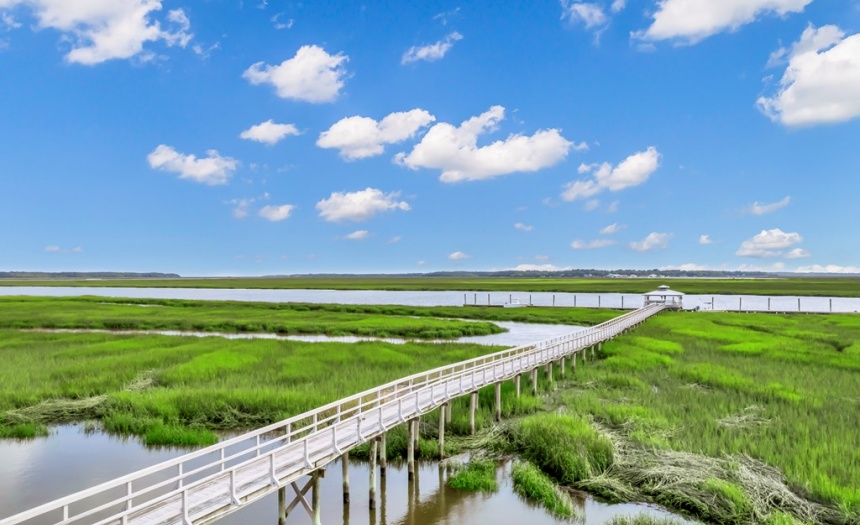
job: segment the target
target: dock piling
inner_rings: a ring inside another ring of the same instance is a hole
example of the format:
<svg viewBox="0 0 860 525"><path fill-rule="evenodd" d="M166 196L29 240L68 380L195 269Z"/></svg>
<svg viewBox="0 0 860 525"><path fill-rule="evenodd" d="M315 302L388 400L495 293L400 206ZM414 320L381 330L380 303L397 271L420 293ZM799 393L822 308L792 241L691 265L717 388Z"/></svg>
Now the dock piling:
<svg viewBox="0 0 860 525"><path fill-rule="evenodd" d="M342 468L343 488L343 502L345 505L349 504L350 498L349 468L349 452L345 452L341 457Z"/></svg>

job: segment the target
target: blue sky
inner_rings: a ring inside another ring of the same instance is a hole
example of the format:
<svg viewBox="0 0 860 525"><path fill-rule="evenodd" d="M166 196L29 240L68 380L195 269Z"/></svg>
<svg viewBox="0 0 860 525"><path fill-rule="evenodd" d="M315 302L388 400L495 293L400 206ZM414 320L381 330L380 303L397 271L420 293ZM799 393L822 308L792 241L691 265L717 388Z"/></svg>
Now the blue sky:
<svg viewBox="0 0 860 525"><path fill-rule="evenodd" d="M697 268L860 272L860 232L855 226L860 189L860 2L851 0L626 0L499 2L329 2L134 0L0 0L0 270L160 271L194 275L249 275L331 272L404 272L525 268Z"/></svg>

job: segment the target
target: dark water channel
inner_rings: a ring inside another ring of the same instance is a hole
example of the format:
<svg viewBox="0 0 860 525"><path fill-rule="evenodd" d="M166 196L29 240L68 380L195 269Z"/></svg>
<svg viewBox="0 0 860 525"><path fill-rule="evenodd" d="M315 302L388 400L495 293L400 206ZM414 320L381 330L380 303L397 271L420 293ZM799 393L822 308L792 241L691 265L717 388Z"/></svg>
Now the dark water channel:
<svg viewBox="0 0 860 525"><path fill-rule="evenodd" d="M495 525L517 524L544 525L564 523L514 494L510 479L510 462L500 465L497 471L498 491L490 494L454 490L446 486L447 472L433 461L420 464L416 483L408 483L405 465L390 464L386 478L380 478L376 512L370 512L368 501L369 472L367 462L353 461L350 466L351 502L347 507L342 502L342 478L339 464L331 464L322 482L322 524L372 524L436 525L455 524ZM118 438L99 432L86 432L83 425L56 426L49 437L22 441L0 440L0 519L134 471L186 453L186 449L149 449L135 439ZM575 500L584 519L580 524L603 524L614 516L644 513L661 517L672 516L665 511L640 504L606 505L587 497ZM222 525L277 525L277 494L272 494L216 522ZM311 518L299 505L287 519L287 524L304 525L312 523ZM288 490L288 501L292 499L292 491Z"/></svg>

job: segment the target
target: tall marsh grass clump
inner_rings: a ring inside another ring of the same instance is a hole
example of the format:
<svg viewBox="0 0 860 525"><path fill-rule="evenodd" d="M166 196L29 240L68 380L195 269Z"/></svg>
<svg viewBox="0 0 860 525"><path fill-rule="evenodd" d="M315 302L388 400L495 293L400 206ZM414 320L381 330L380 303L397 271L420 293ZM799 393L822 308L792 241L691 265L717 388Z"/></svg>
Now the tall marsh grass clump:
<svg viewBox="0 0 860 525"><path fill-rule="evenodd" d="M498 488L496 480L496 465L494 461L490 460L472 460L467 463L454 466L451 474L448 480L448 486L455 489L485 492L495 492Z"/></svg>
<svg viewBox="0 0 860 525"><path fill-rule="evenodd" d="M553 481L536 466L528 462L517 461L512 468L512 478L514 490L519 494L526 498L542 505L550 514L569 519L577 517L570 496L560 490Z"/></svg>
<svg viewBox="0 0 860 525"><path fill-rule="evenodd" d="M587 421L578 416L562 414L539 414L524 418L512 428L511 437L513 447L525 457L561 483L568 485L573 485L602 473L613 463L613 449L611 441L598 434Z"/></svg>

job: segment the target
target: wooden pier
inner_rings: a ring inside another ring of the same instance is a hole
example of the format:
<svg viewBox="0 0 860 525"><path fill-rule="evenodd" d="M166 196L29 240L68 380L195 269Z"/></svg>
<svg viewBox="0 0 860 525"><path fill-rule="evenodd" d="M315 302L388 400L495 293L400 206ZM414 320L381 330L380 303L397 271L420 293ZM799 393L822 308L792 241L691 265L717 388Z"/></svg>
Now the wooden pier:
<svg viewBox="0 0 860 525"><path fill-rule="evenodd" d="M563 337L526 345L413 375L337 401L305 413L99 485L1 520L0 525L14 525L39 522L63 525L207 525L274 492L278 491L279 523L283 525L299 505L311 516L315 525L321 524L320 481L328 464L342 458L344 501L349 500L348 452L359 444L371 442L369 507L375 509L377 477L376 451L381 458L380 476L385 477L386 432L397 425L409 425L409 449L413 454L418 444L419 417L441 407L439 422L439 445L442 452L446 420L450 421L451 400L470 395L470 420L473 433L478 389L495 384L495 418L501 419L500 382L514 380L518 396L523 373L530 377L534 393L538 370L558 364L564 374L566 358L574 368L578 354L584 363L603 342L627 331L664 309L664 305L652 305L627 313L609 321ZM409 454L410 474L414 473L414 455Z"/></svg>

